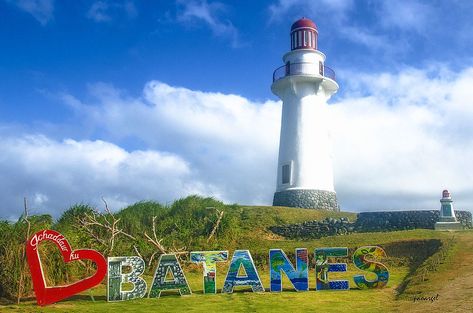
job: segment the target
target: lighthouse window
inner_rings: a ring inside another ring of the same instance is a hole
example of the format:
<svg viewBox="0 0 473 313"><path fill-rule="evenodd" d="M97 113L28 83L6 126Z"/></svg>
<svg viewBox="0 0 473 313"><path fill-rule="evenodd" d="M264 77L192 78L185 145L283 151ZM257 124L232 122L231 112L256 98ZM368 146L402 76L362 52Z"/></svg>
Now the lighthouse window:
<svg viewBox="0 0 473 313"><path fill-rule="evenodd" d="M298 31L298 43L297 45L298 47L302 45L302 32L300 31Z"/></svg>
<svg viewBox="0 0 473 313"><path fill-rule="evenodd" d="M288 184L290 183L291 173L291 164L286 164L282 166L282 184Z"/></svg>
<svg viewBox="0 0 473 313"><path fill-rule="evenodd" d="M312 33L310 32L308 32L308 38L309 46L311 46L312 38Z"/></svg>

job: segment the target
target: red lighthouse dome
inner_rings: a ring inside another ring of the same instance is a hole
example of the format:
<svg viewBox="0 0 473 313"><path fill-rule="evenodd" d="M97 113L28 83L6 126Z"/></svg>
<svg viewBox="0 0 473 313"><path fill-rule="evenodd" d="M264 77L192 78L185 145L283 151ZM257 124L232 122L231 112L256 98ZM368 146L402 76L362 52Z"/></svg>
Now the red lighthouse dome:
<svg viewBox="0 0 473 313"><path fill-rule="evenodd" d="M317 30L317 27L313 21L307 18L304 17L300 19L293 23L291 30L292 31L298 28L312 28L316 30Z"/></svg>
<svg viewBox="0 0 473 313"><path fill-rule="evenodd" d="M318 32L317 27L313 21L304 17L294 22L291 28L291 50L302 49L310 49L317 50L317 40Z"/></svg>
<svg viewBox="0 0 473 313"><path fill-rule="evenodd" d="M447 190L443 190L442 194L442 198L450 198L451 196L450 192Z"/></svg>

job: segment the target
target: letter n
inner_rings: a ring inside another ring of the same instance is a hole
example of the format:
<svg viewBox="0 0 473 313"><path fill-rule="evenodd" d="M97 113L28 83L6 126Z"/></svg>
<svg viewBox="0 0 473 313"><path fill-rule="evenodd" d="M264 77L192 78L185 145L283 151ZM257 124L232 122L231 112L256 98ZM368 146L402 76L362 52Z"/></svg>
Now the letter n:
<svg viewBox="0 0 473 313"><path fill-rule="evenodd" d="M281 271L283 271L289 279L296 291L308 291L308 254L307 249L299 248L295 250L296 260L296 270L293 266L284 252L280 249L271 249L269 253L270 281L270 290L273 292L280 292L282 289L282 278Z"/></svg>

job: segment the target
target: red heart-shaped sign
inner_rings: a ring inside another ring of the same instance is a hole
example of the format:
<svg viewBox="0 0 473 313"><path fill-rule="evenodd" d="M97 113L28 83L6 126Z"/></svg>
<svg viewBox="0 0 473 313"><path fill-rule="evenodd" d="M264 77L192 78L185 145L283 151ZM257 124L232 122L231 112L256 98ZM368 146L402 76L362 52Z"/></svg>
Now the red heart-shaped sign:
<svg viewBox="0 0 473 313"><path fill-rule="evenodd" d="M105 258L98 252L94 250L86 249L72 251L71 247L63 235L53 230L42 230L33 235L28 241L26 245L26 252L32 278L33 286L35 292L38 305L44 306L64 299L95 286L101 282L105 276L107 271L107 264ZM47 287L42 268L38 249L39 243L46 240L53 241L60 250L65 262L69 262L86 259L91 260L97 265L97 271L93 276L86 278L70 285L53 287Z"/></svg>

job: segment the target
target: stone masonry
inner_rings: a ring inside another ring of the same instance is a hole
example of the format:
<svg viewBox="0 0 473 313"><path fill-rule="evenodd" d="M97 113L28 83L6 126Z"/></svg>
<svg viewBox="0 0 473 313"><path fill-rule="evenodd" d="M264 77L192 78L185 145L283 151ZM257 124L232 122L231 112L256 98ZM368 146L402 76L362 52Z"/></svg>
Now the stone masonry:
<svg viewBox="0 0 473 313"><path fill-rule="evenodd" d="M435 223L439 220L440 214L438 210L413 210L409 211L397 211L365 212L359 213L355 222L351 222L344 218L338 219L328 218L321 221L307 221L302 223L294 224L273 226L268 229L272 232L287 238L319 238L327 236L341 235L353 232L377 232L416 229L434 229ZM455 210L455 214L464 229L469 229L473 228L472 219L472 213L468 211Z"/></svg>
<svg viewBox="0 0 473 313"><path fill-rule="evenodd" d="M274 193L273 206L282 206L303 208L318 209L322 209L336 211L340 211L338 204L335 192L321 190L299 189L292 189L288 190L282 191Z"/></svg>

